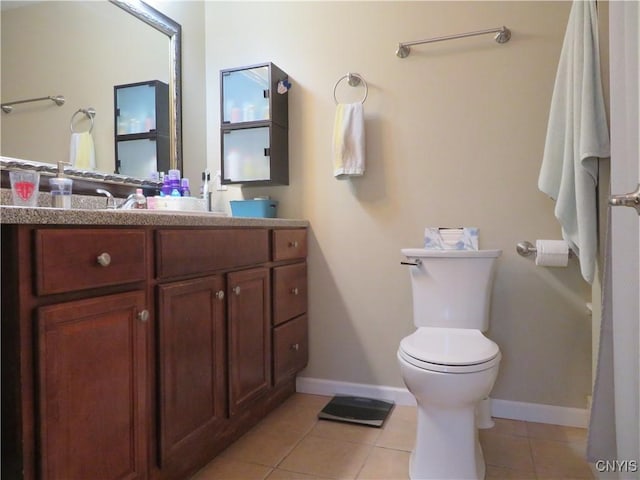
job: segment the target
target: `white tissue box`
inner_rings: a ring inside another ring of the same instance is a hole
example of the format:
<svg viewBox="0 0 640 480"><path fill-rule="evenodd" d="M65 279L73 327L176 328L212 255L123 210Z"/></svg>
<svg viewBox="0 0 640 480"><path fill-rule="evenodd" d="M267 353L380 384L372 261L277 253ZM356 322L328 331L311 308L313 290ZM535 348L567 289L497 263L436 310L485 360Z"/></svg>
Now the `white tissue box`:
<svg viewBox="0 0 640 480"><path fill-rule="evenodd" d="M479 230L475 227L447 228L441 227L426 227L424 237L424 248L434 250L478 250L478 242Z"/></svg>

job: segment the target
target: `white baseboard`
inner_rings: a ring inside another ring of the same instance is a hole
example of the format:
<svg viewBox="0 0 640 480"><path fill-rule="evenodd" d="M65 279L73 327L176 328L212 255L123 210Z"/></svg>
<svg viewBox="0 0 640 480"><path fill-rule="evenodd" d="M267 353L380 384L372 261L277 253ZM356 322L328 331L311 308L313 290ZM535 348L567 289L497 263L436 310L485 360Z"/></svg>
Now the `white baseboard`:
<svg viewBox="0 0 640 480"><path fill-rule="evenodd" d="M584 428L588 427L589 415L588 409L583 409L513 401L492 398L492 405L491 412L493 417ZM416 405L415 398L406 388L391 387L387 386L362 384L305 377L297 377L296 392L319 395L330 396L338 394L359 396L384 400L392 401L399 405Z"/></svg>
<svg viewBox="0 0 640 480"><path fill-rule="evenodd" d="M365 397L391 401L398 405L416 405L415 397L405 388L353 383L305 377L297 377L296 384L296 392L327 396L340 395L348 395Z"/></svg>
<svg viewBox="0 0 640 480"><path fill-rule="evenodd" d="M585 409L521 402L498 399L492 398L492 415L495 417L526 421L559 425L574 427L587 428L589 421L589 410Z"/></svg>

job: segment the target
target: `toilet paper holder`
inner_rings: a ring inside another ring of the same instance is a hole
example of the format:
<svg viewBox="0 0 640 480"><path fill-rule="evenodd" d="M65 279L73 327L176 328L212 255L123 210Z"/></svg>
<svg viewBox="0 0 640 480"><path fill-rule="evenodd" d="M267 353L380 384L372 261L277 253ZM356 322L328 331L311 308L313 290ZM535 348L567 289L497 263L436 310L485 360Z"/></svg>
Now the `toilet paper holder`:
<svg viewBox="0 0 640 480"><path fill-rule="evenodd" d="M522 241L517 244L516 249L517 253L523 257L534 256L537 254L537 250L535 246L531 242L527 241ZM575 254L569 247L568 254L569 258L573 258Z"/></svg>

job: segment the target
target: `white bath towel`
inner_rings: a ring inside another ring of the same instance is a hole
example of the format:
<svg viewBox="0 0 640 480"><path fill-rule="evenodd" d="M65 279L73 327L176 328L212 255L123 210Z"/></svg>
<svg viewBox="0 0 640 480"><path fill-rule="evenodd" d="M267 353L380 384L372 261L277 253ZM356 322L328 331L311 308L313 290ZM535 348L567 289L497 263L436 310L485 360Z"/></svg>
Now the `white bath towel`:
<svg viewBox="0 0 640 480"><path fill-rule="evenodd" d="M88 132L72 133L70 144L70 162L73 168L81 170L95 170L96 166L95 157L95 149L92 134Z"/></svg>
<svg viewBox="0 0 640 480"><path fill-rule="evenodd" d="M605 234L604 267L602 282L602 307L599 345L595 381L593 389L592 404L589 426L587 448L587 457L590 462L595 462L599 460L617 460L615 409L614 360L612 301L611 231L611 212L609 208L607 225Z"/></svg>
<svg viewBox="0 0 640 480"><path fill-rule="evenodd" d="M587 282L592 283L594 274L597 249L597 204L596 187L598 179L598 158L610 157L610 146L600 72L597 15L595 1L574 0L571 10L560 58L551 104L543 160L538 181L538 188L556 201L555 214L561 225L563 237L579 257L582 276Z"/></svg>
<svg viewBox="0 0 640 480"><path fill-rule="evenodd" d="M338 178L345 178L349 176L359 176L364 174L365 168L365 131L363 107L362 103L353 103L351 104L338 104L336 110L333 135L333 151L334 175Z"/></svg>

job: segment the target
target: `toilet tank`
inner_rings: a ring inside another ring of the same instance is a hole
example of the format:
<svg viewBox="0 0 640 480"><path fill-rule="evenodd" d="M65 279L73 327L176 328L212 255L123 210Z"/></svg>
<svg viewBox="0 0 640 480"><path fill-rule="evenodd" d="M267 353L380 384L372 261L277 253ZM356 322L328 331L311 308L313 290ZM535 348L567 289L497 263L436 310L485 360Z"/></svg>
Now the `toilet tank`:
<svg viewBox="0 0 640 480"><path fill-rule="evenodd" d="M419 266L409 266L412 288L414 324L418 327L438 327L475 329L486 331L489 325L489 310L496 260L501 254L501 250L446 250L402 249L402 254L406 256L409 262L421 263Z"/></svg>

